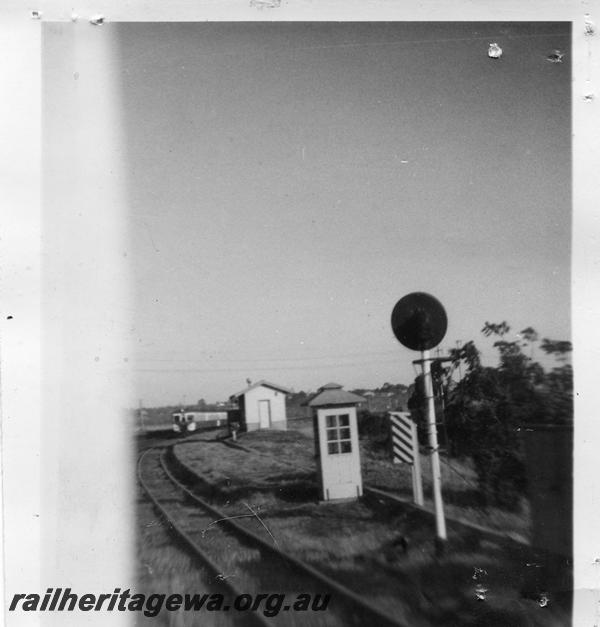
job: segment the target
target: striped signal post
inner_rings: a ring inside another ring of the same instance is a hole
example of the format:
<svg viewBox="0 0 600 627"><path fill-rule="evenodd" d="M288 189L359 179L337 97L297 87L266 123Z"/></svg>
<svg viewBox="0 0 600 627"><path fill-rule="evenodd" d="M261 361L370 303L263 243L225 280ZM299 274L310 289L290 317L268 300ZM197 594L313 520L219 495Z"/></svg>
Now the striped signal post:
<svg viewBox="0 0 600 627"><path fill-rule="evenodd" d="M389 412L392 447L393 463L406 463L411 465L414 502L421 507L424 504L423 495L421 469L416 423L412 420L409 412Z"/></svg>

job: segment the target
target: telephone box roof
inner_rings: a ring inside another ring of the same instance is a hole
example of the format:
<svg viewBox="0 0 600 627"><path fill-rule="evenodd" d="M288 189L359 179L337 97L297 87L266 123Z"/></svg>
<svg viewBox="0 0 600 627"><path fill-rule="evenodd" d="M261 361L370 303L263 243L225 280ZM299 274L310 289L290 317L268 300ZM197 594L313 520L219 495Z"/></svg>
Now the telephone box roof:
<svg viewBox="0 0 600 627"><path fill-rule="evenodd" d="M328 389L342 389L343 387L342 385L334 382L330 382L320 387L318 391L320 391Z"/></svg>
<svg viewBox="0 0 600 627"><path fill-rule="evenodd" d="M320 388L311 398L309 398L306 404L311 407L331 405L355 405L365 400L364 398L353 393L343 390L341 385L336 383L328 383Z"/></svg>

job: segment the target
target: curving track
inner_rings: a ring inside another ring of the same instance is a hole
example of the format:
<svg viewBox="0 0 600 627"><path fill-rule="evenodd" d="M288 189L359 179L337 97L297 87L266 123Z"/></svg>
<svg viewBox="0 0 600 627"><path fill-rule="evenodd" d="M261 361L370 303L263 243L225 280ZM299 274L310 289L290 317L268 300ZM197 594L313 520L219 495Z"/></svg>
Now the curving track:
<svg viewBox="0 0 600 627"><path fill-rule="evenodd" d="M256 612L231 612L232 619L242 619L243 625L292 625L359 626L369 624L385 627L405 627L354 593L308 565L280 551L272 540L268 542L236 523L235 519L216 509L192 492L186 479L176 475L170 464L170 446L150 448L139 455L138 462L138 481L171 530L186 547L187 551L197 559L219 581L230 598L243 594L286 594L287 611L284 606L279 614L273 617L263 616L262 607ZM330 601L326 611L295 612L289 608L299 594L308 594L312 597L330 595Z"/></svg>

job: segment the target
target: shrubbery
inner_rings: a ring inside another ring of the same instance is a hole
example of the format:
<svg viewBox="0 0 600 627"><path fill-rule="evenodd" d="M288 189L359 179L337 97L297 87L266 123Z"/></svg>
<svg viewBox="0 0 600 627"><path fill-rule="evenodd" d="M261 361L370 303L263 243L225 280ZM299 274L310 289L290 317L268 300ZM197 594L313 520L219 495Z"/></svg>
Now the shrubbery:
<svg viewBox="0 0 600 627"><path fill-rule="evenodd" d="M506 341L510 327L504 322L498 324L486 323L482 330L484 336L497 338L494 345L498 352L500 362L494 367L482 366L479 350L472 341L450 352L451 364L433 361L432 370L439 444L451 457L472 459L477 475L482 502L510 509L518 507L525 492L526 482L520 430L532 424L571 424L573 419L573 375L571 365L565 362L572 346L570 342L545 339L538 343L537 333L530 327L520 332L516 341ZM358 413L359 436L367 441L371 450L389 455L389 415L377 415L363 410ZM421 445L428 446L422 374L415 380L408 406L417 425ZM548 371L532 358L536 344L545 353L555 358L556 366ZM456 373L462 374L457 382Z"/></svg>
<svg viewBox="0 0 600 627"><path fill-rule="evenodd" d="M388 414L372 414L366 410L360 410L357 415L357 421L359 436L375 454L389 457L391 455L389 417Z"/></svg>
<svg viewBox="0 0 600 627"><path fill-rule="evenodd" d="M538 336L531 327L520 332L520 340L507 342L504 338L510 329L504 321L499 324L486 323L482 331L484 335L499 337L494 345L500 354L498 367L484 367L481 363L480 354L472 341L451 352L452 367L446 369L437 367L434 379L434 387L445 403L445 420L451 455L472 458L477 472L479 487L486 502L511 508L518 505L525 488L525 474L519 430L530 424L565 424L573 421L573 390L571 365L565 363L566 355L572 348L569 342L544 339L540 345L543 351L555 357L560 365L548 372L532 358L532 348ZM449 374L459 368L464 372L460 381L454 382ZM530 357L524 351L529 347Z"/></svg>

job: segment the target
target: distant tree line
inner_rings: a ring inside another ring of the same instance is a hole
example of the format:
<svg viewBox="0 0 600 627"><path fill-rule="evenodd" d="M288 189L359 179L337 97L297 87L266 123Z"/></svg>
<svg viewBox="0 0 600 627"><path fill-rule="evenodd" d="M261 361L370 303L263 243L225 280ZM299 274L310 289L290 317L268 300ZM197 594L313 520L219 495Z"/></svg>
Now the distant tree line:
<svg viewBox="0 0 600 627"><path fill-rule="evenodd" d="M393 384L385 381L379 388L357 388L349 391L365 398L365 402L358 407L360 433L364 433L363 426L368 430L371 425L365 423L366 417L382 416L387 420L387 410L406 409L409 395L409 387L403 384ZM286 408L287 416L291 419L310 416L310 409L305 405L312 392L298 391L286 395Z"/></svg>

